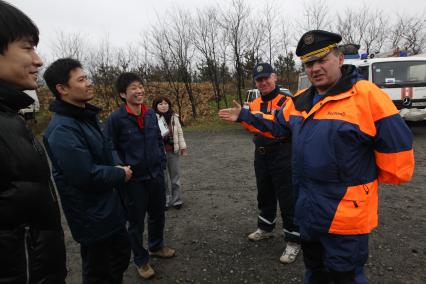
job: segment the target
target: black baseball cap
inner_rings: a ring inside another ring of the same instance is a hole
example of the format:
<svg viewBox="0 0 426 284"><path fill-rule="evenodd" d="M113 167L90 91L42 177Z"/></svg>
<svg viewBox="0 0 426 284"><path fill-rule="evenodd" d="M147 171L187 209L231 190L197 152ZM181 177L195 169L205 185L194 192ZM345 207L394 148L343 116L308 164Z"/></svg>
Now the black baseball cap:
<svg viewBox="0 0 426 284"><path fill-rule="evenodd" d="M271 76L272 73L276 73L275 72L270 64L266 63L259 63L254 67L253 74L253 80L257 80L259 78L263 77L267 77Z"/></svg>

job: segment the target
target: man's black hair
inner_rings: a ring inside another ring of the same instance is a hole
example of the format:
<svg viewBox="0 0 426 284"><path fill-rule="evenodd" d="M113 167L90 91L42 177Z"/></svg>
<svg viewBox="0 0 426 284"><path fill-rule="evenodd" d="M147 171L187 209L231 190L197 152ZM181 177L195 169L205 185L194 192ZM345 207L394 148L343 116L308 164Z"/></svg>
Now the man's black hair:
<svg viewBox="0 0 426 284"><path fill-rule="evenodd" d="M56 88L57 84L67 85L70 78L70 72L77 68L82 68L82 64L78 60L71 58L61 58L52 63L50 66L48 66L43 76L46 83L50 90L57 99L60 95Z"/></svg>
<svg viewBox="0 0 426 284"><path fill-rule="evenodd" d="M118 94L125 93L128 86L134 82L139 82L143 85L144 84L142 78L136 74L131 72L127 72L120 74L116 80L115 84L116 92L117 90ZM126 100L120 96L120 98L124 101Z"/></svg>
<svg viewBox="0 0 426 284"><path fill-rule="evenodd" d="M21 11L12 5L4 1L0 0L0 54L2 54L7 48L10 43L23 39L27 39L31 41L32 44L37 45L39 41L39 31L37 27L29 17Z"/></svg>

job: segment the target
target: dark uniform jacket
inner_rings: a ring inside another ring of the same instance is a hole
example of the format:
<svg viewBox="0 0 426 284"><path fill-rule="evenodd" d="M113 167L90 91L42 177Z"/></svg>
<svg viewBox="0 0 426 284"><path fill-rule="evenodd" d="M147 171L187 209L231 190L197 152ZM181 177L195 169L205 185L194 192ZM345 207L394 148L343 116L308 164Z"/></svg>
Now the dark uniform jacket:
<svg viewBox="0 0 426 284"><path fill-rule="evenodd" d="M43 148L26 127L24 120L17 114L17 110L30 105L33 101L29 96L8 86L0 81L0 283L63 283L66 275L64 238L61 223L58 202L51 179L49 165Z"/></svg>
<svg viewBox="0 0 426 284"><path fill-rule="evenodd" d="M249 105L249 109L253 114L260 113L270 115L283 107L286 101L290 99L279 92L279 88L278 86L269 94L263 95L259 97L252 101ZM244 126L247 130L251 131L255 130L255 134L253 138L253 141L256 147L262 147L275 145L284 143L285 142L289 142L290 138L289 137L278 139L274 137L269 138L262 135L256 133L256 131L253 127L246 123L242 122L242 126Z"/></svg>
<svg viewBox="0 0 426 284"><path fill-rule="evenodd" d="M124 183L125 173L122 169L116 168L110 144L103 134L96 118L99 109L89 104L84 108L80 108L56 99L51 105L49 110L55 113L44 135L44 141L53 165L53 174L61 200L62 206L73 236L76 241L87 245L107 238L123 228L124 220L121 203L117 190L118 186Z"/></svg>
<svg viewBox="0 0 426 284"><path fill-rule="evenodd" d="M157 117L153 109L149 109L145 112L144 119L144 125L143 130L140 129L136 117L128 114L124 104L109 116L107 123L107 132L113 143L114 147L121 161L125 165L130 165L133 172L132 179L141 180L145 180L162 175L165 168L166 160L164 146L158 124Z"/></svg>

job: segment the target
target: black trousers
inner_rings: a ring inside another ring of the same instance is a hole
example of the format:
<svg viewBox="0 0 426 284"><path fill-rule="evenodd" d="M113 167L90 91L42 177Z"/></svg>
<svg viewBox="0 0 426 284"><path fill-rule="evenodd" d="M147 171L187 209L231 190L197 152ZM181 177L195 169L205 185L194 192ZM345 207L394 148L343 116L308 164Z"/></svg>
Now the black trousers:
<svg viewBox="0 0 426 284"><path fill-rule="evenodd" d="M81 244L82 270L83 284L118 284L122 283L123 274L126 270L129 264L130 258L130 246L127 232L123 224L122 229L107 239L88 245Z"/></svg>
<svg viewBox="0 0 426 284"><path fill-rule="evenodd" d="M292 184L291 161L291 144L287 143L278 150L262 152L255 150L255 155L254 166L258 193L257 197L259 213L258 222L258 227L263 230L271 232L275 227L277 212L277 200L279 205L285 234L285 241L300 242L300 237L298 228L294 223L294 214L295 194Z"/></svg>

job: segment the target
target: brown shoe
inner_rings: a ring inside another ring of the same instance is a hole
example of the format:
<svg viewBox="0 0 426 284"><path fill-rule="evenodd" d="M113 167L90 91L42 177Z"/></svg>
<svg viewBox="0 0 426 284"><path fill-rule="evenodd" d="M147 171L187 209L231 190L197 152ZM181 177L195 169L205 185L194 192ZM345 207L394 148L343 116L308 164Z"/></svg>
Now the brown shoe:
<svg viewBox="0 0 426 284"><path fill-rule="evenodd" d="M150 251L149 254L150 256L164 258L170 258L175 256L176 254L175 250L169 247L165 247L167 246L163 247L159 250L154 252Z"/></svg>
<svg viewBox="0 0 426 284"><path fill-rule="evenodd" d="M137 268L138 274L144 279L148 279L154 276L155 275L155 271L153 269L150 265L149 263Z"/></svg>

